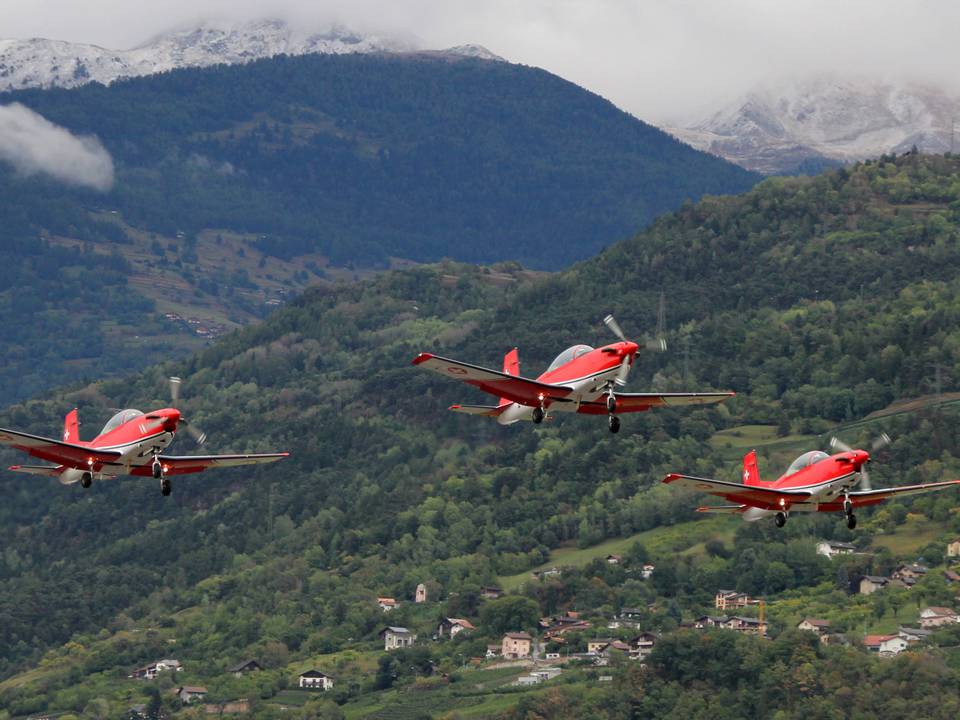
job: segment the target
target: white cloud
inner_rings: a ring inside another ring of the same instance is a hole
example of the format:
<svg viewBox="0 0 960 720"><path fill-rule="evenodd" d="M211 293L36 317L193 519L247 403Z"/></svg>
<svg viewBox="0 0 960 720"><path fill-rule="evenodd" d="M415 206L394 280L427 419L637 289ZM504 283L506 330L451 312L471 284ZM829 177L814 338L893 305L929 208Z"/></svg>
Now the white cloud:
<svg viewBox="0 0 960 720"><path fill-rule="evenodd" d="M424 47L443 47L470 42L481 44L510 60L543 67L605 96L640 117L659 122L690 115L745 92L757 84L829 71L842 75L870 75L896 79L904 76L941 84L957 85L954 70L960 63L960 43L955 42L955 28L960 26L960 4L947 0L605 0L268 0L142 0L136 3L123 0L4 0L0 8L0 32L7 37L41 36L90 42L120 49L132 47L169 28L215 18L242 20L277 16L318 27L337 21L358 30L418 38Z"/></svg>
<svg viewBox="0 0 960 720"><path fill-rule="evenodd" d="M114 166L110 155L96 138L76 136L19 103L0 106L0 160L8 162L24 175L45 174L67 183L88 187L102 191L108 191L114 182Z"/></svg>

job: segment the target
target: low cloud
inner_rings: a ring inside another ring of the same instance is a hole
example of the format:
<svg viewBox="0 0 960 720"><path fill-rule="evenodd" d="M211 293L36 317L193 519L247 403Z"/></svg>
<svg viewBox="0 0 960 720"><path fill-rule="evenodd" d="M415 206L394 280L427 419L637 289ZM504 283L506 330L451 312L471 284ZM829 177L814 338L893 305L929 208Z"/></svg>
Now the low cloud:
<svg viewBox="0 0 960 720"><path fill-rule="evenodd" d="M44 174L66 183L90 188L104 192L112 187L114 180L114 168L112 158L97 138L89 136L76 136L68 130L49 121L42 116L19 103L0 105L0 160L10 163L20 174L28 175Z"/></svg>

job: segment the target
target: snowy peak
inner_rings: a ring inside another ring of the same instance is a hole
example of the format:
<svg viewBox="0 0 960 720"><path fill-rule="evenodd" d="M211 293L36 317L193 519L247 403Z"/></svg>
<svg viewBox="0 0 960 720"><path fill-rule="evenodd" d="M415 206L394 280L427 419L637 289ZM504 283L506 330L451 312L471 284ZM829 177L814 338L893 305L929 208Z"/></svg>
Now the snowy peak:
<svg viewBox="0 0 960 720"><path fill-rule="evenodd" d="M261 20L242 24L206 24L202 26L166 33L141 46L128 50L112 50L93 45L43 39L15 40L0 40L0 92L25 88L74 87L93 81L109 84L118 79L156 73L183 67L200 67L218 64L237 64L282 54L298 55L312 53L393 53L418 51L415 46L395 39L374 35L360 35L338 25L322 33L303 32L280 20ZM448 55L503 61L497 56L478 45L464 45L440 52Z"/></svg>
<svg viewBox="0 0 960 720"><path fill-rule="evenodd" d="M805 164L844 163L908 150L915 145L923 152L942 153L951 149L954 117L960 114L960 99L940 89L919 84L893 83L869 80L842 80L820 77L789 84L772 85L757 89L704 120L670 131L685 142L726 158L749 169L769 174L794 172Z"/></svg>

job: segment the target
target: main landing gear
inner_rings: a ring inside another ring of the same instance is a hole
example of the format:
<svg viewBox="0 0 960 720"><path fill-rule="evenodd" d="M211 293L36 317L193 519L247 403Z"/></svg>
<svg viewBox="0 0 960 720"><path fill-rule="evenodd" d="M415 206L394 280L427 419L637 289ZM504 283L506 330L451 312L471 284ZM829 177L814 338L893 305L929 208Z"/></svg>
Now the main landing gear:
<svg viewBox="0 0 960 720"><path fill-rule="evenodd" d="M537 407L533 408L532 418L533 424L538 424L542 423L545 417L545 413L542 407Z"/></svg>
<svg viewBox="0 0 960 720"><path fill-rule="evenodd" d="M172 491L172 486L170 481L163 473L163 467L159 460L155 456L152 466L152 472L154 479L159 479L160 481L161 494L164 496L169 496Z"/></svg>
<svg viewBox="0 0 960 720"><path fill-rule="evenodd" d="M856 516L853 512L853 505L848 496L845 496L843 506L843 511L846 518L847 527L852 530L856 528L857 522Z"/></svg>
<svg viewBox="0 0 960 720"><path fill-rule="evenodd" d="M80 481L81 486L86 489L90 488L92 484L93 478L92 473L88 472L84 472L81 476Z"/></svg>
<svg viewBox="0 0 960 720"><path fill-rule="evenodd" d="M776 513L775 520L775 524L779 529L785 526L787 519L787 514L781 511Z"/></svg>

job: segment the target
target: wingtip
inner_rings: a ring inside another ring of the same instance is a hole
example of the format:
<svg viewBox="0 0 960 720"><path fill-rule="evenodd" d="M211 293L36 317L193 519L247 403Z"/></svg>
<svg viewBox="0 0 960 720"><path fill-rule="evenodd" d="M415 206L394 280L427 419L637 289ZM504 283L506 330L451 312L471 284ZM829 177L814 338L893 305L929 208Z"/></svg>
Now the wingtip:
<svg viewBox="0 0 960 720"><path fill-rule="evenodd" d="M434 357L431 353L419 353L413 360L411 363L413 365L418 365L431 359Z"/></svg>
<svg viewBox="0 0 960 720"><path fill-rule="evenodd" d="M8 467L9 472L10 471L16 471L20 470L22 466L20 465L12 465Z"/></svg>
<svg viewBox="0 0 960 720"><path fill-rule="evenodd" d="M663 478L662 483L668 484L682 477L680 474L675 473L671 473Z"/></svg>
<svg viewBox="0 0 960 720"><path fill-rule="evenodd" d="M459 410L462 406L459 404L454 404L450 406L449 405L448 410L454 411Z"/></svg>

